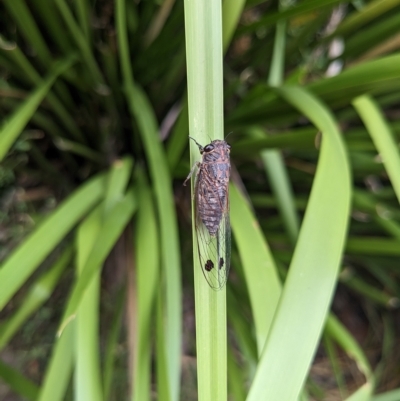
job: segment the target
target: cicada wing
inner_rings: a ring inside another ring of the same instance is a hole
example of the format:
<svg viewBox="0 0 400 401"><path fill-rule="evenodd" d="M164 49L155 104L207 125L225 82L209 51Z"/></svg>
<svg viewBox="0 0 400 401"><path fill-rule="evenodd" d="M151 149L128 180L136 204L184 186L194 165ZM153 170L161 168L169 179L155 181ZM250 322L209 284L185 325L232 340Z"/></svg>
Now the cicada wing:
<svg viewBox="0 0 400 401"><path fill-rule="evenodd" d="M217 206L221 208L222 214L218 227L215 232L211 234L201 219L201 208L209 206L207 197L203 197L205 193L210 193L210 189L209 185L202 175L205 173L200 170L197 176L195 187L195 203L196 211L195 228L199 259L203 274L210 287L216 290L220 290L225 284L227 280L230 267L231 235L229 212L229 195L227 190L224 197L219 202ZM218 196L218 191L215 191L215 196ZM203 187L207 184L207 188Z"/></svg>

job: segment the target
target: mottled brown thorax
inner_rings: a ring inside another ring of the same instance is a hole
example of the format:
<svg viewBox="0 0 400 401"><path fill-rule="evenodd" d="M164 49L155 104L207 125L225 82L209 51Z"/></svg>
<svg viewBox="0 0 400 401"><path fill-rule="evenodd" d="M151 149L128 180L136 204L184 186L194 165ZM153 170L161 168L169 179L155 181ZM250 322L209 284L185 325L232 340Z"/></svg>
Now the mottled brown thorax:
<svg viewBox="0 0 400 401"><path fill-rule="evenodd" d="M219 140L215 140L205 147L202 156L197 184L198 188L197 195L198 210L199 216L211 236L215 236L222 219L223 215L229 211L228 194L228 189L230 173L230 162L229 151L230 147L225 141ZM211 145L212 149L207 151Z"/></svg>

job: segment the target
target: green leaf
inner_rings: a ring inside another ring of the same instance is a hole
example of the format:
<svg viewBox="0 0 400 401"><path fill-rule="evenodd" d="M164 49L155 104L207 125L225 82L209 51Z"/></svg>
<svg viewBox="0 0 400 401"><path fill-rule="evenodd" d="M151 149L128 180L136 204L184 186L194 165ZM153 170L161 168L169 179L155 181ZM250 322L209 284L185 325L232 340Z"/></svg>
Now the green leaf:
<svg viewBox="0 0 400 401"><path fill-rule="evenodd" d="M221 2L212 0L198 1L185 0L185 27L188 93L189 127L190 136L203 146L211 140L223 138L224 125L223 114L223 81L222 60L223 56L222 33L222 17ZM225 401L227 397L227 372L226 287L217 292L212 290L204 278L199 260L195 229L195 213L192 205L192 222L195 295L198 401L205 401L211 400L220 401ZM192 166L200 157L199 149L194 142L190 140L190 158Z"/></svg>
<svg viewBox="0 0 400 401"><path fill-rule="evenodd" d="M272 13L268 13L267 15L253 23L247 26L242 28L239 32L240 34L254 31L260 28L264 28L275 24L280 21L284 21L288 19L328 7L332 7L336 4L341 2L341 0L308 0L297 5L289 8L284 11Z"/></svg>
<svg viewBox="0 0 400 401"><path fill-rule="evenodd" d="M68 246L59 258L49 270L45 273L34 283L29 291L25 296L22 304L19 308L7 321L3 322L0 331L0 349L3 349L8 342L25 321L50 297L63 272L71 260L73 250L71 246Z"/></svg>
<svg viewBox="0 0 400 401"><path fill-rule="evenodd" d="M73 323L65 329L62 337L56 340L55 345L53 348L52 355L47 367L43 383L40 388L40 392L37 401L60 401L64 400L65 393L71 376L74 358L74 344L75 324Z"/></svg>
<svg viewBox="0 0 400 401"><path fill-rule="evenodd" d="M222 4L222 13L223 45L225 53L230 44L235 30L238 24L244 8L246 1L244 0L234 0L229 1L224 1Z"/></svg>
<svg viewBox="0 0 400 401"><path fill-rule="evenodd" d="M104 207L104 214L106 215L108 211L112 209L116 202L117 202L123 198L127 186L132 173L133 161L130 157L126 157L121 159L114 162L111 170L107 180L107 184Z"/></svg>
<svg viewBox="0 0 400 401"><path fill-rule="evenodd" d="M100 306L99 302L100 292L100 280L101 264L97 272L92 278L83 296L77 312L77 316L75 324L75 340L74 342L76 355L75 359L74 382L74 393L76 401L100 401L103 399L100 375L100 364L99 355L100 351L99 336L99 316ZM97 239L102 227L102 218L104 205L100 204L92 212L80 225L77 231L77 236L76 241L77 249L76 268L78 277L82 274L84 267Z"/></svg>
<svg viewBox="0 0 400 401"><path fill-rule="evenodd" d="M353 104L363 120L373 141L375 146L379 153L397 196L398 200L400 204L400 153L395 138L378 105L371 97L365 95L354 99Z"/></svg>
<svg viewBox="0 0 400 401"><path fill-rule="evenodd" d="M233 231L245 274L246 282L250 298L258 349L259 356L265 344L281 293L281 284L277 272L274 260L267 243L258 224L245 199L235 186L231 185L230 189L231 209L231 219Z"/></svg>
<svg viewBox="0 0 400 401"><path fill-rule="evenodd" d="M59 63L49 75L25 101L3 125L0 131L0 161L4 158L10 148L22 131L44 98L45 98L58 76L68 70L74 62L74 58L70 57Z"/></svg>
<svg viewBox="0 0 400 401"><path fill-rule="evenodd" d="M125 94L131 114L138 126L148 162L153 186L155 191L157 209L160 222L161 248L162 271L165 281L165 299L166 307L165 330L165 346L169 387L171 401L178 401L179 397L180 385L182 308L181 301L181 283L179 245L176 215L169 171L165 153L161 145L158 131L157 120L148 98L140 87L134 83L130 61L129 49L126 25L125 0L117 0L116 8L118 40Z"/></svg>
<svg viewBox="0 0 400 401"><path fill-rule="evenodd" d="M82 272L75 286L68 302L68 305L61 323L58 333L60 335L70 321L74 319L79 305L86 290L92 279L104 261L116 242L136 208L136 199L132 190L130 190L123 199L116 203L112 210L108 213L102 225L101 230L86 262Z"/></svg>
<svg viewBox="0 0 400 401"><path fill-rule="evenodd" d="M3 263L0 270L0 311L26 280L55 247L76 224L101 198L104 192L104 175L102 174L93 178L79 188L68 198L29 235L24 241Z"/></svg>
<svg viewBox="0 0 400 401"><path fill-rule="evenodd" d="M368 380L371 380L373 375L371 366L365 354L354 338L350 333L340 322L332 313L328 318L326 324L326 330L329 335L334 336L335 339L346 353L356 361L358 367Z"/></svg>
<svg viewBox="0 0 400 401"><path fill-rule="evenodd" d="M74 18L74 17L65 0L55 0L55 3L68 29L68 34L72 37L80 51L83 59L86 65L90 72L90 76L93 80L97 81L96 84L104 84L104 80L102 74L86 39L80 28Z"/></svg>
<svg viewBox="0 0 400 401"><path fill-rule="evenodd" d="M140 186L139 191L139 207L137 223L136 240L136 292L137 296L136 305L136 347L134 355L132 395L131 399L138 401L150 401L151 397L150 391L151 385L152 328L155 322L154 316L156 288L159 283L159 248L156 216L150 190L142 178L139 182ZM130 318L135 319L135 315Z"/></svg>
<svg viewBox="0 0 400 401"><path fill-rule="evenodd" d="M4 4L17 23L19 28L26 39L37 53L42 65L47 65L52 61L51 53L35 21L35 19L32 15L24 0L5 0Z"/></svg>
<svg viewBox="0 0 400 401"><path fill-rule="evenodd" d="M394 8L400 4L400 0L376 0L370 2L364 6L361 10L357 10L345 18L344 20L338 27L329 37L335 36L339 36L348 35L350 32L359 30L361 27L371 21L376 20L383 14Z"/></svg>
<svg viewBox="0 0 400 401"><path fill-rule="evenodd" d="M122 324L123 320L123 316L125 312L126 298L126 292L124 286L118 293L118 297L115 303L114 315L112 320L110 324L110 328L109 335L107 339L107 343L105 349L104 364L104 369L103 392L105 400L109 400L113 387L114 365L116 351Z"/></svg>
<svg viewBox="0 0 400 401"><path fill-rule="evenodd" d="M378 394L371 398L371 401L397 401L400 397L400 389L394 389L396 390L389 391L385 393Z"/></svg>
<svg viewBox="0 0 400 401"><path fill-rule="evenodd" d="M365 375L367 382L349 397L345 401L368 401L372 394L374 386L374 379L372 370L367 358L360 346L357 343L354 338L350 333L332 313L328 318L325 327L326 333L335 339L335 340L348 355L355 360L360 371Z"/></svg>
<svg viewBox="0 0 400 401"><path fill-rule="evenodd" d="M258 366L257 372L247 399L249 401L261 400L276 401L296 399L299 395L317 346L335 286L347 232L351 193L349 165L340 135L332 115L318 100L303 89L296 87L284 87L277 92L306 115L322 132L324 136L322 143L321 152L310 198L284 288L271 329ZM287 379L287 371L291 371L289 382Z"/></svg>
<svg viewBox="0 0 400 401"><path fill-rule="evenodd" d="M39 390L38 386L14 369L8 366L0 360L0 376L5 383L16 393L20 395L25 399L31 401L36 401Z"/></svg>
<svg viewBox="0 0 400 401"><path fill-rule="evenodd" d="M371 400L371 396L373 389L371 385L371 383L366 383L362 386L355 392L352 395L345 399L345 401L369 401Z"/></svg>

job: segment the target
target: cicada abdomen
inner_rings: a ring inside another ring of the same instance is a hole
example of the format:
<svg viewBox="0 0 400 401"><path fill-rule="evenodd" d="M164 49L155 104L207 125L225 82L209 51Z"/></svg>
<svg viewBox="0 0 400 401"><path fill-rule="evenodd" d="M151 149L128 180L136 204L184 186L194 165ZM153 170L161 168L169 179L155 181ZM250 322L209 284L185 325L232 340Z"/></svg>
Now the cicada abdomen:
<svg viewBox="0 0 400 401"><path fill-rule="evenodd" d="M194 166L185 182L190 178L196 165L198 169L196 176L194 193L195 207L195 229L199 258L203 273L210 287L216 290L221 289L227 281L230 265L230 255L231 237L229 211L230 145L222 140L215 140L203 147L192 138L196 142L203 159Z"/></svg>

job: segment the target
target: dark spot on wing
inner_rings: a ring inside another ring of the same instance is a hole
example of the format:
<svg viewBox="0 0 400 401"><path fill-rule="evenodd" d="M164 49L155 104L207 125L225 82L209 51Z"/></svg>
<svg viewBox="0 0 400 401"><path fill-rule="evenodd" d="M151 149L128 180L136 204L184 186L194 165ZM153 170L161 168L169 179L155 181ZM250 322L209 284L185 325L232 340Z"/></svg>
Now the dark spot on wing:
<svg viewBox="0 0 400 401"><path fill-rule="evenodd" d="M205 265L205 270L209 272L210 271L214 268L214 264L211 260L207 260L206 264Z"/></svg>

